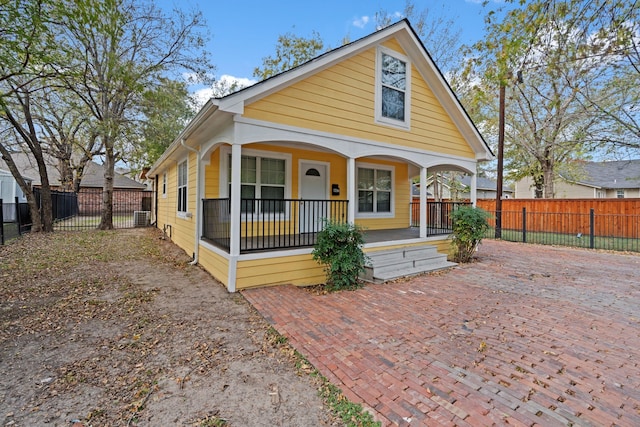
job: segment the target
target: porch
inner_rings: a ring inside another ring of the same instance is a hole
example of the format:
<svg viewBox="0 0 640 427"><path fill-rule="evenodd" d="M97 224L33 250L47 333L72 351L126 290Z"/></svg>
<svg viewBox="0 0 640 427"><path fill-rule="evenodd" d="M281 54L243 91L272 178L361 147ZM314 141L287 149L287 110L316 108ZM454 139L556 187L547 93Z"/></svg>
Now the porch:
<svg viewBox="0 0 640 427"><path fill-rule="evenodd" d="M241 221L239 247L239 254L313 247L326 220L341 223L346 222L349 200L259 199L241 199ZM231 245L231 232L230 199L202 199L202 240L207 242L229 253ZM420 238L420 202L410 202L410 214L406 228L397 228L364 230L365 244L412 240ZM470 202L438 202L428 201L427 206L427 216L426 237L446 236L452 232L451 213L461 206L470 205Z"/></svg>

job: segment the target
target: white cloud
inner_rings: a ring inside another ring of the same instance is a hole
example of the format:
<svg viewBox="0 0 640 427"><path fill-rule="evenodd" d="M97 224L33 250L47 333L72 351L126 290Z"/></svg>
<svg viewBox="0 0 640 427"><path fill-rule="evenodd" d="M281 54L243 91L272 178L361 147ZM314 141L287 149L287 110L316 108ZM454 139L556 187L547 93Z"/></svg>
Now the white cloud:
<svg viewBox="0 0 640 427"><path fill-rule="evenodd" d="M364 29L368 22L369 22L370 18L369 16L361 16L363 17L356 18L352 21L352 25L358 28L363 29Z"/></svg>
<svg viewBox="0 0 640 427"><path fill-rule="evenodd" d="M250 86L258 82L256 81L258 80L250 79L251 78L236 77L229 75L223 75L217 80L225 85L231 85L235 83L242 88Z"/></svg>
<svg viewBox="0 0 640 427"><path fill-rule="evenodd" d="M236 77L229 75L223 75L216 79L215 83L211 87L201 88L194 91L193 96L199 109L211 98L224 96L230 94L230 89L235 85L237 90L250 86L258 82L257 81L249 78Z"/></svg>

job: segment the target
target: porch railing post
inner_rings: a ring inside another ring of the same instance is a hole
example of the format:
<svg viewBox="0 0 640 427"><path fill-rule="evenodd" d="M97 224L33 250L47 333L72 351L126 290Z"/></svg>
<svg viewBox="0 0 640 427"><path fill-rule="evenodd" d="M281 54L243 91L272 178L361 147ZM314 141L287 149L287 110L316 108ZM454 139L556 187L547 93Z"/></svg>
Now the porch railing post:
<svg viewBox="0 0 640 427"><path fill-rule="evenodd" d="M427 238L427 168L422 167L420 171L420 200L419 223L419 234L420 238Z"/></svg>

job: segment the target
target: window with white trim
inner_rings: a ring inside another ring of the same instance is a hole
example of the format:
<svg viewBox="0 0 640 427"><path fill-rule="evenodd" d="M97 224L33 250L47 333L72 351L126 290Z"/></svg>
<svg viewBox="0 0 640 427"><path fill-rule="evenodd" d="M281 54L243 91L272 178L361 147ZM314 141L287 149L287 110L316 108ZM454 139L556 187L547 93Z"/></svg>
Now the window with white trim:
<svg viewBox="0 0 640 427"><path fill-rule="evenodd" d="M625 190L617 190L617 198L625 198Z"/></svg>
<svg viewBox="0 0 640 427"><path fill-rule="evenodd" d="M358 213L371 214L388 214L392 213L392 199L393 178L392 169L387 168L369 167L357 167L358 207Z"/></svg>
<svg viewBox="0 0 640 427"><path fill-rule="evenodd" d="M376 82L376 120L383 123L408 128L410 121L409 119L410 115L409 107L410 103L410 70L411 66L406 57L388 49L380 47L378 51Z"/></svg>
<svg viewBox="0 0 640 427"><path fill-rule="evenodd" d="M178 164L178 199L177 208L178 212L187 213L187 201L188 179L188 169L187 160L186 160Z"/></svg>
<svg viewBox="0 0 640 427"><path fill-rule="evenodd" d="M282 158L274 158L263 156L254 156L242 155L241 160L241 213L284 213L285 207L286 179L286 160ZM231 194L231 155L228 155L228 176L229 194ZM261 199L258 204L255 199Z"/></svg>
<svg viewBox="0 0 640 427"><path fill-rule="evenodd" d="M166 197L167 193L167 172L164 172L162 178L162 196L165 197Z"/></svg>

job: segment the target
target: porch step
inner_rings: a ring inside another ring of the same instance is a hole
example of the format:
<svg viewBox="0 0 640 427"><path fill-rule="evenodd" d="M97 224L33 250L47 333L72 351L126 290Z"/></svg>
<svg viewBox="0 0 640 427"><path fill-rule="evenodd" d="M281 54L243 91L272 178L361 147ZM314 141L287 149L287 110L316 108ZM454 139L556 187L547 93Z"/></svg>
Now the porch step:
<svg viewBox="0 0 640 427"><path fill-rule="evenodd" d="M394 279L452 267L457 264L447 261L447 255L439 253L435 246L427 245L421 246L414 246L385 250L367 252L369 259L368 265L365 268L365 272L360 276L363 280L376 283L382 283Z"/></svg>

